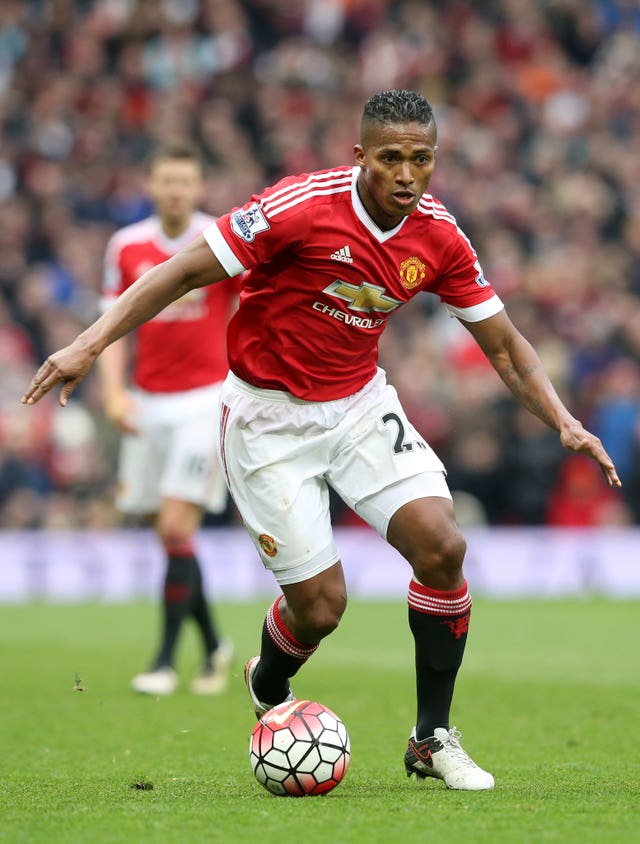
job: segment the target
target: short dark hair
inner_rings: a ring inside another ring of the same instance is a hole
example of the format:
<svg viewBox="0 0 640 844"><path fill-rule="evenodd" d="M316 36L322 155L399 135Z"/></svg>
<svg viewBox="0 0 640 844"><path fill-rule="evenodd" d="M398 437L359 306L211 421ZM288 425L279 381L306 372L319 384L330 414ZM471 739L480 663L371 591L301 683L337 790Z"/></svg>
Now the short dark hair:
<svg viewBox="0 0 640 844"><path fill-rule="evenodd" d="M204 174L204 163L203 158L196 146L184 142L167 144L154 149L147 158L146 165L147 172L151 172L155 164L160 161L172 160L185 161L192 161L197 164Z"/></svg>
<svg viewBox="0 0 640 844"><path fill-rule="evenodd" d="M400 124L412 122L417 122L428 126L434 119L433 111L429 102L421 95L414 91L399 89L393 89L374 94L365 104L362 117L362 126L371 121L387 124Z"/></svg>

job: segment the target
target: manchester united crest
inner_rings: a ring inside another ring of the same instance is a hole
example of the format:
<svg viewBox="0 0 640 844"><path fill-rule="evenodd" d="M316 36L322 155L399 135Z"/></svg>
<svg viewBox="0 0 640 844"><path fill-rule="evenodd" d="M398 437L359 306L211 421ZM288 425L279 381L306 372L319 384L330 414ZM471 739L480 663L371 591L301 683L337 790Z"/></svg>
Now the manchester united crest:
<svg viewBox="0 0 640 844"><path fill-rule="evenodd" d="M400 276L402 284L406 289L410 290L421 284L425 276L425 264L420 261L416 256L411 256L402 262L400 266Z"/></svg>
<svg viewBox="0 0 640 844"><path fill-rule="evenodd" d="M274 557L277 552L277 545L273 537L265 533L259 535L258 540L261 547L264 553L269 557Z"/></svg>

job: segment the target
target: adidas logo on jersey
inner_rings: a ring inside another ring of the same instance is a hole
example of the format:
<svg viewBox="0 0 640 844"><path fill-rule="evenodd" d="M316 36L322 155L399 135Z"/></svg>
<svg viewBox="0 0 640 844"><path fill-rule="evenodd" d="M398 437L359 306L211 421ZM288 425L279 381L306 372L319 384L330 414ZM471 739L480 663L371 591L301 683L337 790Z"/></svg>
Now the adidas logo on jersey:
<svg viewBox="0 0 640 844"><path fill-rule="evenodd" d="M331 259L333 260L340 261L346 263L353 263L353 259L351 256L349 244L345 246L331 254Z"/></svg>

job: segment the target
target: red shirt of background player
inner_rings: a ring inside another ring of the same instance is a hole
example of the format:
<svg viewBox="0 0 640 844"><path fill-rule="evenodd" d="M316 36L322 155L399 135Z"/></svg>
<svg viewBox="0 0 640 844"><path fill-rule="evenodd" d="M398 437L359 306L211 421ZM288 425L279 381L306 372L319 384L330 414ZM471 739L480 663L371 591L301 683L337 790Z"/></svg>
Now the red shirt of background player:
<svg viewBox="0 0 640 844"><path fill-rule="evenodd" d="M135 347L132 379L136 386L146 391L160 393L185 391L225 380L228 369L226 346L226 326L237 299L237 281L229 280L219 284L197 289L171 304L153 319L140 326L135 332ZM186 231L178 238L170 239L163 233L159 216L153 216L124 228L114 234L108 246L105 259L105 279L103 287L103 309L105 309L146 270L166 260L194 239L213 221L212 217L201 212L195 212Z"/></svg>

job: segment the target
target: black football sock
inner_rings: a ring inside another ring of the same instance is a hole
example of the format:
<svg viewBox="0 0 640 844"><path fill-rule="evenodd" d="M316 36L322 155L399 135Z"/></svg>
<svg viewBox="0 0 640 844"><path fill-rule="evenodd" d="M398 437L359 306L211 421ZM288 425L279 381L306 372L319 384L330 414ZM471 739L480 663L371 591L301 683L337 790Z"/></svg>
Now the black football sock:
<svg viewBox="0 0 640 844"><path fill-rule="evenodd" d="M169 551L167 569L165 579L163 598L163 628L161 645L155 663L155 668L173 664L174 652L184 619L191 614L198 573L198 568L193 554L175 551Z"/></svg>
<svg viewBox="0 0 640 844"><path fill-rule="evenodd" d="M436 727L449 728L450 710L457 673L462 661L466 642L470 616L471 602L466 581L460 589L449 592L425 587L414 579L410 585L408 598L409 608L409 624L414 637L415 649L417 704L416 737L422 739L432 736Z"/></svg>
<svg viewBox="0 0 640 844"><path fill-rule="evenodd" d="M219 646L219 639L211 611L204 593L201 568L195 555L193 557L195 568L194 592L191 610L191 614L195 621L199 629L202 639L206 661L210 656Z"/></svg>
<svg viewBox="0 0 640 844"><path fill-rule="evenodd" d="M269 609L264 622L262 631L260 661L253 675L252 686L259 700L266 703L278 703L284 700L289 692L289 680L316 650L318 646L300 643L286 627L283 621L278 608L283 596L279 596Z"/></svg>

